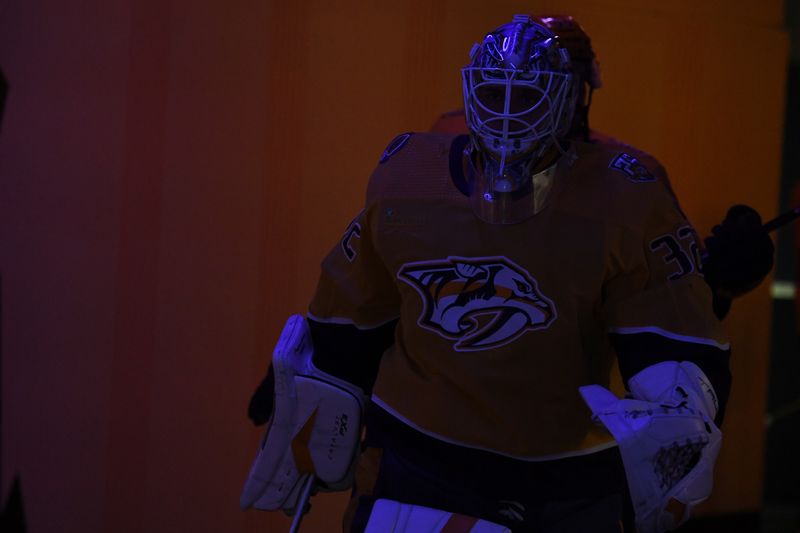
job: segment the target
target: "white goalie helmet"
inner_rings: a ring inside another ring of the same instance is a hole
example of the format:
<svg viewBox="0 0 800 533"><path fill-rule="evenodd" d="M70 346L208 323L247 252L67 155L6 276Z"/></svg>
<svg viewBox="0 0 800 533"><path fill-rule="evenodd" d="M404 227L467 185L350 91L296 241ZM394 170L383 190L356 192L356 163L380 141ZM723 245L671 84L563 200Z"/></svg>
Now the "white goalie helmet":
<svg viewBox="0 0 800 533"><path fill-rule="evenodd" d="M476 213L490 223L516 223L534 214L532 174L541 160L554 146L561 149L559 140L564 138L570 127L575 105L575 90L569 55L566 49L560 46L555 34L526 15L516 15L512 21L488 33L480 44L475 44L470 54L471 62L461 70L466 118L475 149L482 154L481 168L474 173L471 196L487 205L478 205Z"/></svg>

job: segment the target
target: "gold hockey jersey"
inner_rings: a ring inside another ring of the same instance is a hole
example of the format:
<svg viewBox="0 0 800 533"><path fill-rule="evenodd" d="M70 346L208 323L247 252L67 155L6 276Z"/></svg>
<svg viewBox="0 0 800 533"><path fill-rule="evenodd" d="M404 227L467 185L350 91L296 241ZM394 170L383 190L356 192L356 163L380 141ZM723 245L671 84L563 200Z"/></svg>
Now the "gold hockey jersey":
<svg viewBox="0 0 800 533"><path fill-rule="evenodd" d="M589 453L614 445L612 438L592 421L577 388L594 382L608 387L614 355L607 334L653 333L676 341L727 348L727 339L712 312L711 294L700 273L697 237L662 178L663 170L645 156L598 144L574 144L576 158L561 157L543 209L521 224L487 225L473 214L468 199L454 185L450 175L450 148L455 136L423 133L402 135L391 143L370 179L365 207L323 262L320 280L308 316L323 323L354 325L361 330L375 328L399 318L393 345L384 353L373 392L375 403L415 429L444 441L526 460L544 460Z"/></svg>

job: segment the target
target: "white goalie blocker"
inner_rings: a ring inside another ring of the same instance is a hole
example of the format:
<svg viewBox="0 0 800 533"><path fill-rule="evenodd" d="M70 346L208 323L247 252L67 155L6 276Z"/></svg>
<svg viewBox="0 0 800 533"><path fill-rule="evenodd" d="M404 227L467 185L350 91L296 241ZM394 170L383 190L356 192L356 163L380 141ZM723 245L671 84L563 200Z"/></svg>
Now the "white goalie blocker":
<svg viewBox="0 0 800 533"><path fill-rule="evenodd" d="M287 321L273 354L275 385L273 412L240 498L240 505L243 510L251 507L271 511L282 509L290 514L294 513L303 492L303 487L312 475L327 489L340 490L349 487L352 483L355 459L359 450L364 394L358 387L319 370L312 363L313 348L307 322L302 315L293 315Z"/></svg>
<svg viewBox="0 0 800 533"><path fill-rule="evenodd" d="M722 442L722 434L713 421L718 407L716 395L704 373L694 363L669 361L647 367L628 381L633 399L620 399L606 389L598 385L581 387L580 392L593 413L595 420L602 422L618 443L625 469L639 533L660 533L674 529L686 521L695 506L710 496L713 484L713 469Z"/></svg>

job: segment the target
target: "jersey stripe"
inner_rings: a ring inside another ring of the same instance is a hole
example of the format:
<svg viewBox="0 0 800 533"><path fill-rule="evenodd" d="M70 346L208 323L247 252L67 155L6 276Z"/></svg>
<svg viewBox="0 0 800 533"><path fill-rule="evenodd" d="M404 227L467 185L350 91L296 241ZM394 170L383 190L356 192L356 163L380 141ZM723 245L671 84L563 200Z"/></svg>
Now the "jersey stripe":
<svg viewBox="0 0 800 533"><path fill-rule="evenodd" d="M366 325L357 323L351 319L343 317L331 317L323 318L316 316L309 311L308 311L306 316L310 319L320 323L352 326L360 330L370 330L379 328L396 320L400 317L396 316L380 322Z"/></svg>
<svg viewBox="0 0 800 533"><path fill-rule="evenodd" d="M655 326L647 327L628 327L610 328L608 333L614 333L623 335L627 335L645 333L651 333L665 337L673 340L710 346L726 351L730 349L730 344L726 343L722 344L712 339L683 335L671 332Z"/></svg>

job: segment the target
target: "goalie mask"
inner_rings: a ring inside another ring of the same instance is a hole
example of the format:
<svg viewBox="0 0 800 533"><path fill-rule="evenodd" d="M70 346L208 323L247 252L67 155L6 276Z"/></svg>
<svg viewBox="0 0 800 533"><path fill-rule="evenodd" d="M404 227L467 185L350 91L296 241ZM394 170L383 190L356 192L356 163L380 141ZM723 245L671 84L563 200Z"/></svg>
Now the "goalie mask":
<svg viewBox="0 0 800 533"><path fill-rule="evenodd" d="M473 148L481 157L470 159L476 162L472 171L470 196L475 213L487 223L517 223L535 214L539 206L535 200L534 171L554 149L563 150L559 143L569 130L575 103L574 88L569 55L549 29L534 22L528 15L516 15L512 21L487 34L482 43L472 47L470 64L462 70L462 76L466 118L471 135Z"/></svg>

